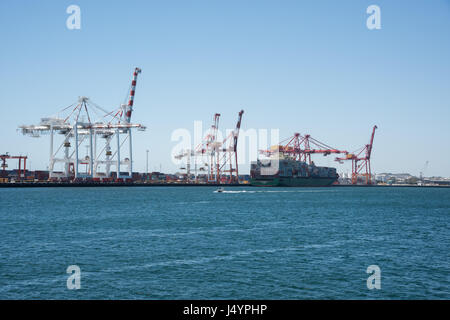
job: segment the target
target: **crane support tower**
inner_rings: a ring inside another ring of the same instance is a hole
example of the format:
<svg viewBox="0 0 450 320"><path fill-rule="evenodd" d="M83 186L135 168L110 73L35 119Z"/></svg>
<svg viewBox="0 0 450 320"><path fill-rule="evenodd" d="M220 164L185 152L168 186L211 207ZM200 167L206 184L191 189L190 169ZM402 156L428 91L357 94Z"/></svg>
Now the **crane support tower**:
<svg viewBox="0 0 450 320"><path fill-rule="evenodd" d="M24 135L29 135L33 137L39 137L43 134L50 134L49 171L49 179L63 181L76 180L113 181L111 166L116 168L115 181L124 181L132 179L133 167L131 130L136 129L142 131L147 128L141 124L130 123L136 86L137 76L142 70L138 68L134 69L128 104L125 109L123 105L111 112L99 106L87 97L81 96L78 101L61 110L54 116L43 118L38 125L23 125L19 127ZM81 146L87 146L88 154L84 157L80 156ZM88 170L84 173L80 172L79 165L87 165ZM128 151L124 150L125 141L128 140ZM126 174L120 170L123 166L127 167ZM62 170L57 171L55 167L62 164ZM99 138L104 140L104 146L98 143ZM61 136L60 142L56 142L58 136ZM116 139L115 147L112 139Z"/></svg>
<svg viewBox="0 0 450 320"><path fill-rule="evenodd" d="M0 156L2 173L0 178L6 178L6 168L8 168L8 165L6 161L8 159L17 159L18 161L18 169L17 173L18 177L18 180L22 180L25 178L26 170L26 162L28 158L27 156L12 156L7 153ZM22 160L23 162L23 168L22 165Z"/></svg>
<svg viewBox="0 0 450 320"><path fill-rule="evenodd" d="M372 152L375 133L377 127L376 124L373 128L369 144L367 144L362 148L352 153L348 153L342 158L336 158L336 161L342 162L352 160L352 184L357 184L359 177L365 178L365 184L369 185L372 184L371 164L370 161Z"/></svg>
<svg viewBox="0 0 450 320"><path fill-rule="evenodd" d="M219 148L220 146L217 140L217 136L220 116L219 112L214 115L213 125L211 127L211 133L208 135L206 143L206 149L210 157L210 173L209 182L214 182L219 183L220 179L219 174L219 156L220 158Z"/></svg>

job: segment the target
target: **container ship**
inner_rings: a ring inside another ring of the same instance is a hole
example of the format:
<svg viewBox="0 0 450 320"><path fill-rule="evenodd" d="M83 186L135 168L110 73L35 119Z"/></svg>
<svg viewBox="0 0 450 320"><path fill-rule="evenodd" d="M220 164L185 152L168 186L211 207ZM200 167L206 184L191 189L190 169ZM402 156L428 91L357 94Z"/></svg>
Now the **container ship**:
<svg viewBox="0 0 450 320"><path fill-rule="evenodd" d="M339 176L336 172L336 168L315 166L314 161L310 164L300 161L292 159L266 159L254 161L251 164L250 176L251 176L250 184L254 186L277 187L318 187L329 186L336 182Z"/></svg>

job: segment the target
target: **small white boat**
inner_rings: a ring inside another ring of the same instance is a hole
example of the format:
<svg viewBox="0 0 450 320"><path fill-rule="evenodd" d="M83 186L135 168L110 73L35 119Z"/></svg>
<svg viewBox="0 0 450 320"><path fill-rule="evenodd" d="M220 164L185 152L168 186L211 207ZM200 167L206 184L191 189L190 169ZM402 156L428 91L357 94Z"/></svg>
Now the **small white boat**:
<svg viewBox="0 0 450 320"><path fill-rule="evenodd" d="M219 187L216 191L216 192L221 193L225 190L224 189L223 187Z"/></svg>

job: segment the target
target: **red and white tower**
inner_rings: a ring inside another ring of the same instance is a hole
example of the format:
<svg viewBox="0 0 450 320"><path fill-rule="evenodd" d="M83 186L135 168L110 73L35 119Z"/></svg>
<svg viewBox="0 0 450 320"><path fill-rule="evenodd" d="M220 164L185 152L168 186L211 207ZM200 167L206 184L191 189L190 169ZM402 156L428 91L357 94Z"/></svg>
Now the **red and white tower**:
<svg viewBox="0 0 450 320"><path fill-rule="evenodd" d="M137 75L141 73L141 69L136 67L134 71L131 86L128 103L126 107L125 118L126 123L130 123L133 109L133 106L135 93L137 81Z"/></svg>

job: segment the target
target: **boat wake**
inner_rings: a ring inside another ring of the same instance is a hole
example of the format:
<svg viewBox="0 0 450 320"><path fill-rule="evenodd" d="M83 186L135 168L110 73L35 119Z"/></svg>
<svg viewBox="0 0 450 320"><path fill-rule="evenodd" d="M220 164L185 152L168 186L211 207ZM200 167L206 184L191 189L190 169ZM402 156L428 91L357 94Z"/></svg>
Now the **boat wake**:
<svg viewBox="0 0 450 320"><path fill-rule="evenodd" d="M332 192L335 190L224 190L219 192L217 190L213 192L216 193L227 193L231 194L248 193L307 193L326 192Z"/></svg>

